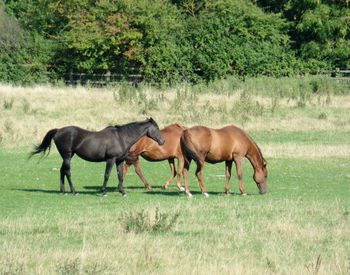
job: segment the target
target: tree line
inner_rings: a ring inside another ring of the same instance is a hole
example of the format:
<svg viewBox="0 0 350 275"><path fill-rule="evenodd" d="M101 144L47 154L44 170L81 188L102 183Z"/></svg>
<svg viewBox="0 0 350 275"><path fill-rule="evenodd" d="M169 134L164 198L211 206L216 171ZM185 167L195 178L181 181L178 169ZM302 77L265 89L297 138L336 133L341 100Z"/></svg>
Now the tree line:
<svg viewBox="0 0 350 275"><path fill-rule="evenodd" d="M24 83L59 80L72 71L81 73L102 74L109 72L126 76L131 73L143 74L144 80L153 83L165 83L170 84L182 81L192 82L209 81L228 76L244 77L249 76L272 76L276 77L315 73L328 69L350 67L350 9L348 0L173 0L30 0L0 0L0 81Z"/></svg>

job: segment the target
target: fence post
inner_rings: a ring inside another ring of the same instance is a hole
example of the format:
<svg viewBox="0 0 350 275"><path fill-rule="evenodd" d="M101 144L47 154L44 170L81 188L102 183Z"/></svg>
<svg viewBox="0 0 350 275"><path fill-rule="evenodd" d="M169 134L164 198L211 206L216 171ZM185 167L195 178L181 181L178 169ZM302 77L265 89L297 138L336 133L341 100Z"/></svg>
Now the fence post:
<svg viewBox="0 0 350 275"><path fill-rule="evenodd" d="M105 73L106 79L106 84L108 84L110 82L111 78L111 72L108 70L106 74Z"/></svg>
<svg viewBox="0 0 350 275"><path fill-rule="evenodd" d="M69 81L72 86L73 84L73 70L71 67L69 75Z"/></svg>

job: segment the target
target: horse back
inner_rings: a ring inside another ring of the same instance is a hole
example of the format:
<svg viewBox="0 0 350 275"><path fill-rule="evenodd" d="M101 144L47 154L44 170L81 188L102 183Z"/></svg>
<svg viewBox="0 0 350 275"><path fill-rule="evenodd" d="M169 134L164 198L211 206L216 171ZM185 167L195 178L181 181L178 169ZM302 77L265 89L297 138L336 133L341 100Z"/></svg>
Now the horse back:
<svg viewBox="0 0 350 275"><path fill-rule="evenodd" d="M213 163L220 162L233 159L235 155L240 155L244 156L247 152L250 141L248 135L242 130L235 126L231 125L220 129L214 129L201 126L196 126L184 131L184 133L181 139L182 145L186 151L191 153L193 159L203 159L208 162Z"/></svg>

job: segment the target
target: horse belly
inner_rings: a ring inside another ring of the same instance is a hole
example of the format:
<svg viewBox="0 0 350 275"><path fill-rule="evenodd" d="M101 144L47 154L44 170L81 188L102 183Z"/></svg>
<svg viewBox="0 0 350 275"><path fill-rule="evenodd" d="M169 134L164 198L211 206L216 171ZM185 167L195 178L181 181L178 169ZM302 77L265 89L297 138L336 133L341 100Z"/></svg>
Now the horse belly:
<svg viewBox="0 0 350 275"><path fill-rule="evenodd" d="M142 153L141 156L145 159L149 161L161 161L169 158L172 157L159 150L157 150L150 152L150 151Z"/></svg>
<svg viewBox="0 0 350 275"><path fill-rule="evenodd" d="M104 161L108 158L107 153L107 146L106 142L101 141L97 139L95 140L85 140L87 141L81 143L80 145L75 148L75 153L80 157L85 160L93 162L100 162Z"/></svg>
<svg viewBox="0 0 350 275"><path fill-rule="evenodd" d="M216 163L225 161L230 160L232 160L232 155L223 153L222 152L218 152L212 153L214 152L209 152L207 155L205 160L210 163Z"/></svg>

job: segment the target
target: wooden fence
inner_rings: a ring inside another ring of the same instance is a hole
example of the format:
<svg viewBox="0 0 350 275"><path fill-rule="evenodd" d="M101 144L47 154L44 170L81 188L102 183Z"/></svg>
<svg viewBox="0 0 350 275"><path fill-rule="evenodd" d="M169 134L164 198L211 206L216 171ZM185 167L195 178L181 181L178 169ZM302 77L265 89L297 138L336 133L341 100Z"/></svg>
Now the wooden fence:
<svg viewBox="0 0 350 275"><path fill-rule="evenodd" d="M63 76L63 79L66 85L89 85L102 87L108 84L125 81L132 85L136 86L145 79L144 78L143 74L133 73L125 75L121 74L113 74L109 72L105 74L96 74L76 73L72 71L70 73ZM323 71L322 74L329 76L333 79L339 81L350 81L350 69L337 69L333 70Z"/></svg>
<svg viewBox="0 0 350 275"><path fill-rule="evenodd" d="M144 77L142 74L129 74L125 75L121 74L113 74L109 72L105 74L96 74L76 73L72 71L68 74L63 75L63 79L66 85L85 85L100 86L104 86L108 84L118 82L125 81L133 85L136 85L142 81Z"/></svg>
<svg viewBox="0 0 350 275"><path fill-rule="evenodd" d="M333 79L336 80L341 80L350 81L350 69L336 69L334 70L324 71L323 74L328 75Z"/></svg>

